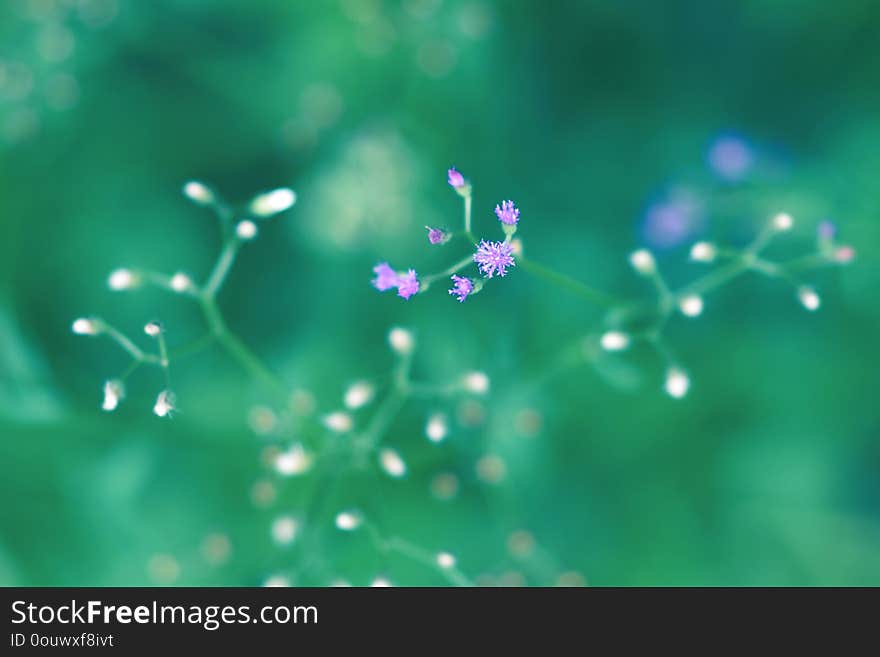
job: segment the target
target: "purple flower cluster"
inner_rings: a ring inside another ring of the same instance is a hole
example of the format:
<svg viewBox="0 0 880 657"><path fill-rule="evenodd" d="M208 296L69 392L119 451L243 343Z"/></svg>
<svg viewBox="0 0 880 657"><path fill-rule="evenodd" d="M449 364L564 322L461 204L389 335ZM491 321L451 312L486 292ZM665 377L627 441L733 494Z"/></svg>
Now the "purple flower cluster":
<svg viewBox="0 0 880 657"><path fill-rule="evenodd" d="M515 225L518 223L520 212L511 200L507 200L496 206L494 211L500 223L507 225Z"/></svg>
<svg viewBox="0 0 880 657"><path fill-rule="evenodd" d="M393 288L398 289L398 296L408 300L412 296L418 293L420 285L415 270L411 269L404 273L399 273L392 269L387 262L383 262L372 268L376 276L372 281L372 285L379 291L386 291Z"/></svg>
<svg viewBox="0 0 880 657"><path fill-rule="evenodd" d="M484 277L491 278L496 274L503 277L507 274L507 268L516 264L512 254L512 248L509 242L490 242L482 239L473 258Z"/></svg>
<svg viewBox="0 0 880 657"><path fill-rule="evenodd" d="M441 229L433 228L429 226L425 226L428 232L428 239L431 245L435 245L444 243L448 241L450 237L448 233Z"/></svg>
<svg viewBox="0 0 880 657"><path fill-rule="evenodd" d="M449 291L449 294L455 296L459 302L463 302L473 291L473 283L469 278L452 274L451 279L454 285Z"/></svg>
<svg viewBox="0 0 880 657"><path fill-rule="evenodd" d="M449 185L456 189L460 189L466 185L466 181L461 173L457 171L455 167L451 167L447 172L447 180Z"/></svg>

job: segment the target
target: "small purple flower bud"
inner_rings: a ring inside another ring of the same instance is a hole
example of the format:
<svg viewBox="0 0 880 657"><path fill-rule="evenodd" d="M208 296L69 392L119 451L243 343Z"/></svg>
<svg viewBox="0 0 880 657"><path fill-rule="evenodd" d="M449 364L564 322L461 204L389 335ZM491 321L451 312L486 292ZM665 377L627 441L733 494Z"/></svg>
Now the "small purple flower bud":
<svg viewBox="0 0 880 657"><path fill-rule="evenodd" d="M818 236L820 240L827 241L833 240L837 232L837 227L831 220L823 220L818 227Z"/></svg>
<svg viewBox="0 0 880 657"><path fill-rule="evenodd" d="M376 274L376 278L372 280L372 284L378 291L386 291L399 285L399 278L397 273L391 268L387 262L382 262L373 268L373 272Z"/></svg>
<svg viewBox="0 0 880 657"><path fill-rule="evenodd" d="M506 225L517 225L520 213L520 212L511 200L506 200L501 203L501 205L496 205L495 214L500 222Z"/></svg>
<svg viewBox="0 0 880 657"><path fill-rule="evenodd" d="M428 239L431 245L435 245L444 243L449 240L449 235L444 230L425 226L428 231Z"/></svg>
<svg viewBox="0 0 880 657"><path fill-rule="evenodd" d="M455 167L451 167L447 173L448 184L454 188L459 189L465 186L466 182L463 176Z"/></svg>
<svg viewBox="0 0 880 657"><path fill-rule="evenodd" d="M412 296L418 293L420 285L415 270L409 269L406 274L401 275L398 280L398 296L408 300Z"/></svg>
<svg viewBox="0 0 880 657"><path fill-rule="evenodd" d="M721 136L714 140L709 149L708 158L709 165L718 176L730 182L736 182L746 177L754 164L754 155L748 142L740 136L728 134Z"/></svg>
<svg viewBox="0 0 880 657"><path fill-rule="evenodd" d="M482 239L474 256L474 261L478 266L482 274L487 278L491 278L496 274L503 277L507 274L507 267L516 266L512 253L512 246L507 242L488 242Z"/></svg>
<svg viewBox="0 0 880 657"><path fill-rule="evenodd" d="M463 302L473 290L473 283L469 278L456 275L452 275L451 278L454 284L452 288L449 290L449 294L455 296L459 302Z"/></svg>

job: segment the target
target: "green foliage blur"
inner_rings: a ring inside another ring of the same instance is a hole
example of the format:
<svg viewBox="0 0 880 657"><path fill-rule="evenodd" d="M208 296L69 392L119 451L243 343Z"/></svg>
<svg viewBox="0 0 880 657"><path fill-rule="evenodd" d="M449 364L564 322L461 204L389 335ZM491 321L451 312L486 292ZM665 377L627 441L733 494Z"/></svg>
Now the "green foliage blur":
<svg viewBox="0 0 880 657"><path fill-rule="evenodd" d="M362 586L379 574L401 585L443 585L436 571L397 555L381 555L361 536L333 530L333 511L360 507L386 534L456 555L461 570L479 583L550 585L559 581L600 585L880 585L880 412L878 408L880 93L880 5L870 0L747 0L739 2L527 2L495 0L7 0L0 16L0 585L258 585L279 574L298 584L329 584L329 574ZM278 546L270 533L275 517L302 514L312 489L308 476L279 482L271 503L258 482L274 481L261 456L271 439L254 433L247 419L266 392L216 348L171 364L181 411L171 422L149 412L163 379L156 369L137 372L117 413L100 411L102 381L125 370L127 357L109 341L73 336L71 320L94 313L141 340L144 322L161 318L174 345L200 334L202 320L190 303L159 291L110 292L105 276L120 265L205 276L220 246L215 220L179 193L188 179L200 179L240 203L262 190L290 185L299 196L292 210L261 226L261 237L244 249L219 300L231 327L292 386L314 394L318 414L338 409L346 386L355 380L387 381L392 361L385 335L393 324L413 328L419 343L414 372L423 380L445 380L471 368L489 373L492 391L475 406L432 400L409 403L384 439L411 462L407 478L393 481L373 466L341 479L330 493L320 544ZM445 169L453 163L473 181L475 232L497 236L494 203L513 197L522 211L520 235L529 256L593 286L625 295L651 295L627 266L626 255L639 245L652 246L670 280L682 284L704 269L687 261L687 248L697 237L742 245L775 211L789 211L797 225L777 246L782 257L810 251L818 222L830 218L859 255L853 265L808 275L824 301L819 313L806 313L785 282L747 275L708 297L702 318L673 318L667 336L694 382L688 398L673 401L662 393L662 365L649 350L634 349L603 372L584 365L549 374L559 356L596 327L599 309L517 268L463 305L439 286L407 302L370 288L371 268L379 260L432 273L462 256L450 247L428 247L424 225L460 226L461 202L445 183ZM696 209L684 237L660 245L647 224L653 205L683 192ZM727 181L710 167L712 143L725 134L748 147L749 170ZM424 438L425 417L436 410L453 417L450 439L435 447ZM475 463L489 453L507 464L504 480L490 485L475 476ZM430 494L437 473L455 474L459 493L445 502ZM320 575L304 566L317 558L326 564Z"/></svg>

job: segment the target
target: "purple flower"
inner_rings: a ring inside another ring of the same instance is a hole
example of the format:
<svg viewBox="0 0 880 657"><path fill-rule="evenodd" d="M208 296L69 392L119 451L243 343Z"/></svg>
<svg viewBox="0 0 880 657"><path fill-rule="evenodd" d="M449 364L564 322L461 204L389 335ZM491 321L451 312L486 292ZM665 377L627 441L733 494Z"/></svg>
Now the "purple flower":
<svg viewBox="0 0 880 657"><path fill-rule="evenodd" d="M709 165L718 176L730 182L735 182L744 178L752 167L754 158L751 147L742 137L736 135L728 134L720 136L711 144L708 155Z"/></svg>
<svg viewBox="0 0 880 657"><path fill-rule="evenodd" d="M512 253L512 246L507 242L488 242L482 239L474 256L474 261L478 266L482 274L487 278L491 278L496 274L503 277L507 272L507 267L516 265Z"/></svg>
<svg viewBox="0 0 880 657"><path fill-rule="evenodd" d="M502 202L500 206L497 204L494 211L497 217L500 222L507 225L516 225L518 222L520 211L510 199Z"/></svg>
<svg viewBox="0 0 880 657"><path fill-rule="evenodd" d="M461 173L457 171L455 167L451 167L447 172L448 182L449 185L456 189L459 189L465 186L466 183L464 178Z"/></svg>
<svg viewBox="0 0 880 657"><path fill-rule="evenodd" d="M824 241L829 241L833 240L837 232L837 227L831 220L823 220L818 227L818 237Z"/></svg>
<svg viewBox="0 0 880 657"><path fill-rule="evenodd" d="M415 270L409 269L406 274L399 276L398 281L398 296L408 300L412 296L418 293L420 285Z"/></svg>
<svg viewBox="0 0 880 657"><path fill-rule="evenodd" d="M454 284L452 288L449 290L449 294L455 296L462 303L473 290L473 283L469 278L456 275L452 275L451 278Z"/></svg>
<svg viewBox="0 0 880 657"><path fill-rule="evenodd" d="M434 228L427 226L425 227L428 231L428 236L429 242L433 245L445 243L448 239L448 234L441 229Z"/></svg>
<svg viewBox="0 0 880 657"><path fill-rule="evenodd" d="M378 291L384 291L399 286L399 275L391 268L387 262L382 262L373 268L373 272L376 274L376 278L372 280L372 284Z"/></svg>

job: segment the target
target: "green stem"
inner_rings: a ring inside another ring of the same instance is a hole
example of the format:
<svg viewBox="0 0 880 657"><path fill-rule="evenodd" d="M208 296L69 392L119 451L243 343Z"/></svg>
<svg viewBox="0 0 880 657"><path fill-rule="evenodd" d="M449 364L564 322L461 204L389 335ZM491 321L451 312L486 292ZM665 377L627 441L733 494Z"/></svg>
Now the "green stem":
<svg viewBox="0 0 880 657"><path fill-rule="evenodd" d="M226 278L234 262L237 253L241 243L233 237L226 241L215 265L206 282L202 291L203 296L211 298L215 297Z"/></svg>
<svg viewBox="0 0 880 657"><path fill-rule="evenodd" d="M616 301L610 296L584 284L579 281L522 256L518 257L518 265L527 271L542 278L551 283L560 286L573 293L598 305L605 307L612 307Z"/></svg>
<svg viewBox="0 0 880 657"><path fill-rule="evenodd" d="M427 290L431 283L439 279L445 278L450 276L473 262L473 255L468 255L467 257L449 267L445 270L441 272L427 276L422 279L421 291Z"/></svg>

